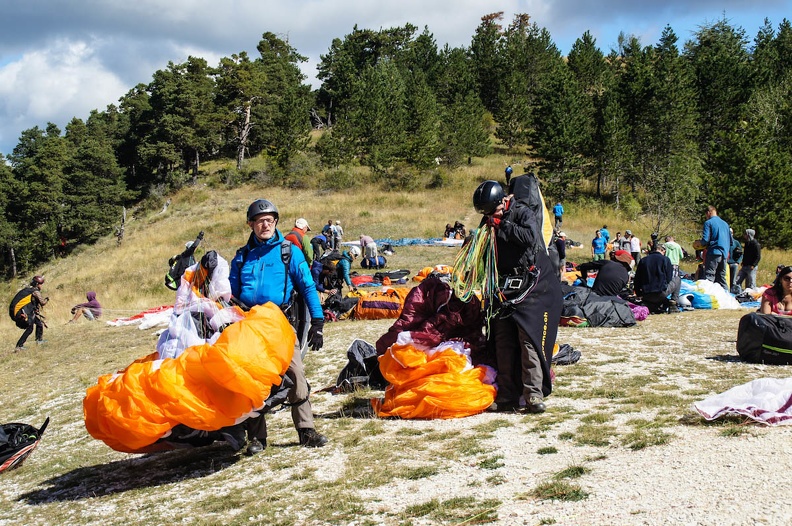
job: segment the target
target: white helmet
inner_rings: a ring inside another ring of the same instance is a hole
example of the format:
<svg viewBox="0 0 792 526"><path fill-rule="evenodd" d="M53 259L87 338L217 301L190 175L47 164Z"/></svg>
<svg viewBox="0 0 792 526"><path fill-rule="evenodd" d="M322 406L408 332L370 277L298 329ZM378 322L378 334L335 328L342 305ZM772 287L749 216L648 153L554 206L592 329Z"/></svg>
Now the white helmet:
<svg viewBox="0 0 792 526"><path fill-rule="evenodd" d="M350 255L352 255L354 257L360 257L361 253L361 252L360 248L356 246L352 246L349 251Z"/></svg>

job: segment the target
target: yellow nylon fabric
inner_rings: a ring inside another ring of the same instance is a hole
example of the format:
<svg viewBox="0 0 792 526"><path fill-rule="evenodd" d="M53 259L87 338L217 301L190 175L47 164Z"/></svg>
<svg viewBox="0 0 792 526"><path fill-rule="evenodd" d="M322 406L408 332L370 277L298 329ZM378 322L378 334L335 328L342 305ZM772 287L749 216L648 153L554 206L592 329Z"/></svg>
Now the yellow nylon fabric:
<svg viewBox="0 0 792 526"><path fill-rule="evenodd" d="M380 369L385 379L390 383L385 392L384 400L373 399L372 404L379 417L397 417L407 419L444 419L468 416L483 412L494 401L496 393L494 386L483 383L487 371L482 367L469 368L468 358L448 348L430 356L414 346L394 344L379 359Z"/></svg>

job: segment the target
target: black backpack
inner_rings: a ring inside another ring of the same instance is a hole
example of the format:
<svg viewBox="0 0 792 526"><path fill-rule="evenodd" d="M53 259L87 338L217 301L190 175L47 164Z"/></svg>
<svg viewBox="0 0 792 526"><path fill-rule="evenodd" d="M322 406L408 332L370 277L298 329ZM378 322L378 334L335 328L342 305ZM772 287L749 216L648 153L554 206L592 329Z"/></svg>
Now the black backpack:
<svg viewBox="0 0 792 526"><path fill-rule="evenodd" d="M762 314L754 312L742 317L739 323L736 347L738 353L743 360L752 363L760 363L772 365L785 365L792 364L792 318L768 314Z"/></svg>
<svg viewBox="0 0 792 526"><path fill-rule="evenodd" d="M33 315L35 311L35 304L32 295L35 290L33 287L26 287L16 293L9 305L9 317L16 323L19 328L26 328L28 325L28 321Z"/></svg>
<svg viewBox="0 0 792 526"><path fill-rule="evenodd" d="M39 429L27 424L19 423L2 424L0 427L0 472L13 469L19 467L37 446L49 422L48 417Z"/></svg>

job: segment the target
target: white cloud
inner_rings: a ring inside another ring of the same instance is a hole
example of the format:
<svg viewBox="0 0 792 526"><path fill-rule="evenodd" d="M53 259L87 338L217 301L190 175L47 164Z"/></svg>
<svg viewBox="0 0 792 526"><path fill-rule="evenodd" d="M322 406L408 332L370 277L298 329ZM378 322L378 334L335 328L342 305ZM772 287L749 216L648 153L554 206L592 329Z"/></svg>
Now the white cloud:
<svg viewBox="0 0 792 526"><path fill-rule="evenodd" d="M87 42L69 42L60 40L54 43L51 47L27 52L18 60L7 64L0 69L0 145L15 145L21 131L35 126L44 127L47 122L53 122L62 128L74 117L86 118L92 109L104 109L107 104L113 103L129 89L111 72L105 69L94 56L91 44ZM7 150L2 153L10 153L12 146Z"/></svg>

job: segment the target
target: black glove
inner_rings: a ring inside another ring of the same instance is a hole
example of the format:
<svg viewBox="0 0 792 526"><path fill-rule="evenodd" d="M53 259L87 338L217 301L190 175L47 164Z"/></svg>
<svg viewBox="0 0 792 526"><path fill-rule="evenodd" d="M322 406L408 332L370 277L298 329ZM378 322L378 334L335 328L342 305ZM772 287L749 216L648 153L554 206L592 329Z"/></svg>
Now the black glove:
<svg viewBox="0 0 792 526"><path fill-rule="evenodd" d="M310 328L308 332L308 344L310 349L315 351L321 349L323 346L323 333L324 319L312 319Z"/></svg>

